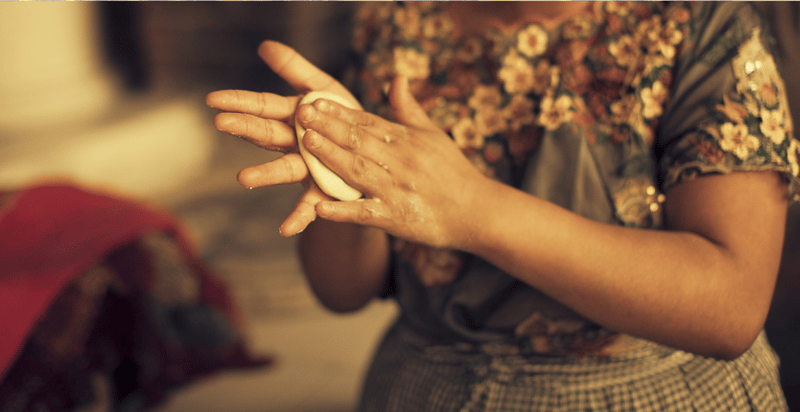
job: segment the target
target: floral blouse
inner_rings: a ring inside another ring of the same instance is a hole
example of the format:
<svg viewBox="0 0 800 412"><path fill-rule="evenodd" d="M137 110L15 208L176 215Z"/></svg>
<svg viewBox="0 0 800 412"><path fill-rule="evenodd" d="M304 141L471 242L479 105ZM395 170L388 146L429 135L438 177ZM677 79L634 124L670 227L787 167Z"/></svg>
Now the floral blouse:
<svg viewBox="0 0 800 412"><path fill-rule="evenodd" d="M598 221L640 228L661 228L664 191L677 183L703 174L753 170L775 170L786 176L789 196L798 197L798 145L793 135L783 81L766 46L766 36L754 11L744 3L656 3L596 2L592 8L549 30L538 24L523 25L510 32L495 28L478 35L461 36L444 3L409 2L364 4L357 15L353 45L361 59L357 90L366 109L391 119L386 93L390 80L399 73L407 77L418 101L482 173ZM426 335L441 341L509 342L537 353L555 355L597 353L621 335L596 325L475 256L396 240L392 291L403 309L405 321Z"/></svg>

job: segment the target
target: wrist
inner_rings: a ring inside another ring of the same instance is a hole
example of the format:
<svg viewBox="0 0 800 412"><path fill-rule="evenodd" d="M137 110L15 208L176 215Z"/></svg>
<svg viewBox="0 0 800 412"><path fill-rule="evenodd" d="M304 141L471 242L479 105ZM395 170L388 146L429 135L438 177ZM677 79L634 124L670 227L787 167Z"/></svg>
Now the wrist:
<svg viewBox="0 0 800 412"><path fill-rule="evenodd" d="M481 174L479 178L473 179L460 191L461 195L457 202L458 206L455 210L450 212L451 225L450 248L459 250L478 255L487 239L488 230L493 223L494 215L499 206L498 199L504 189L505 185Z"/></svg>

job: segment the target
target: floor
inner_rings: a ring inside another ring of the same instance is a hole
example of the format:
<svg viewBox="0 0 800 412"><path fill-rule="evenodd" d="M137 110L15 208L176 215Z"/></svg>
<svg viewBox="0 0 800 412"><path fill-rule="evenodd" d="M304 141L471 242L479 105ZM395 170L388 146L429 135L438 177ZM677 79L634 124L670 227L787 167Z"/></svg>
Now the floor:
<svg viewBox="0 0 800 412"><path fill-rule="evenodd" d="M331 313L320 306L307 288L295 255L295 239L279 236L278 228L301 192L299 185L247 190L235 181L236 172L243 167L271 159L270 153L220 133L214 140L216 154L209 169L181 189L154 199L160 205L173 211L182 219L203 257L230 286L244 313L248 324L247 335L253 350L258 353L275 355L277 362L273 367L261 370L222 373L178 391L158 412L201 412L205 411L248 412L307 412L318 411L337 412L352 411L356 406L361 380L372 352L383 332L398 312L392 302L376 302L355 314L341 315Z"/></svg>

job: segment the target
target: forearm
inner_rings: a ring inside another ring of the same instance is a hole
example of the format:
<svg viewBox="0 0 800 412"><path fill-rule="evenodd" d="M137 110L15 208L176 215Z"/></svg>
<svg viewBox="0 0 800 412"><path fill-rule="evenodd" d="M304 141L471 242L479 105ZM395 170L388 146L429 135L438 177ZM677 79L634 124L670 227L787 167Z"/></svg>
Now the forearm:
<svg viewBox="0 0 800 412"><path fill-rule="evenodd" d="M389 244L387 235L379 229L350 224L332 222L317 218L301 235L299 243L299 254L305 274L314 293L325 306L337 312L347 312L359 309L380 293L385 284L389 263Z"/></svg>
<svg viewBox="0 0 800 412"><path fill-rule="evenodd" d="M724 243L688 230L659 231L627 228L590 221L554 205L505 186L493 185L491 195L482 196L473 209L482 222L479 235L472 234L462 248L483 257L505 271L556 299L590 319L609 328L693 352L712 356L729 357L745 349L763 324L768 309L779 258L744 258L739 246L747 240ZM764 249L762 256L779 255L782 227L775 223L758 229L765 234L750 239L753 248ZM782 222L779 211L776 217L770 222Z"/></svg>

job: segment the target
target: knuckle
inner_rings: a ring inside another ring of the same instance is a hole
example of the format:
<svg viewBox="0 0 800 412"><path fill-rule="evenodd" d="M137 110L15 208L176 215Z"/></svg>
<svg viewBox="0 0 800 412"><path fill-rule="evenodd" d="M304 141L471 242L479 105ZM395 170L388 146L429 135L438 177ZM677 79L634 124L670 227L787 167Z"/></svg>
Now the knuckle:
<svg viewBox="0 0 800 412"><path fill-rule="evenodd" d="M362 140L363 136L363 130L358 124L354 124L349 126L348 138L346 144L349 149L357 149L361 147Z"/></svg>
<svg viewBox="0 0 800 412"><path fill-rule="evenodd" d="M271 141L272 137L273 137L274 131L272 124L268 121L261 121L260 124L262 132L262 138L266 140Z"/></svg>
<svg viewBox="0 0 800 412"><path fill-rule="evenodd" d="M258 93L256 98L257 104L260 109L259 113L258 114L259 117L266 117L268 113L267 112L268 103L266 94L262 93Z"/></svg>
<svg viewBox="0 0 800 412"><path fill-rule="evenodd" d="M358 209L357 214L357 220L364 222L369 222L375 220L380 214L375 205L369 203L365 203L362 207Z"/></svg>
<svg viewBox="0 0 800 412"><path fill-rule="evenodd" d="M374 212L372 209L368 208L365 207L358 210L357 215L357 219L362 222L371 221L374 216Z"/></svg>
<svg viewBox="0 0 800 412"><path fill-rule="evenodd" d="M374 118L366 112L362 111L357 111L355 117L354 122L356 125L365 126L369 127L374 125Z"/></svg>
<svg viewBox="0 0 800 412"><path fill-rule="evenodd" d="M294 167L293 163L284 157L278 158L281 162L288 181L294 182L296 180L297 172Z"/></svg>
<svg viewBox="0 0 800 412"><path fill-rule="evenodd" d="M356 155L353 160L352 166L351 168L353 175L359 177L363 177L367 175L368 169L368 163L366 159L362 156Z"/></svg>

